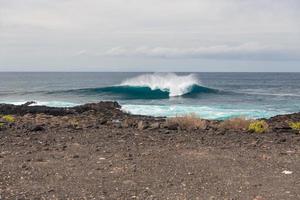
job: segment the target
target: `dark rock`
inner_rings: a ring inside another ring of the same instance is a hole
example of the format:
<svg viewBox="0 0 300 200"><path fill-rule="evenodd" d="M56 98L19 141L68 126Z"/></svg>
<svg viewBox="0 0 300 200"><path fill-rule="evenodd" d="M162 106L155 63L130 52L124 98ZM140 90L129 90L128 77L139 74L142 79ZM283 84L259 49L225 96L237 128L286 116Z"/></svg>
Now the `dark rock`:
<svg viewBox="0 0 300 200"><path fill-rule="evenodd" d="M46 161L42 158L37 158L36 161L39 162L44 162Z"/></svg>
<svg viewBox="0 0 300 200"><path fill-rule="evenodd" d="M20 165L20 168L24 169L28 166L24 163Z"/></svg>
<svg viewBox="0 0 300 200"><path fill-rule="evenodd" d="M107 119L103 118L100 118L98 121L98 123L102 125L107 123Z"/></svg>
<svg viewBox="0 0 300 200"><path fill-rule="evenodd" d="M59 108L55 107L39 106L29 106L33 102L29 102L22 105L2 104L0 104L0 113L5 114L25 115L26 114L37 114L41 113L49 115L57 116L61 116L73 114L80 114L89 111L93 111L97 112L102 113L108 116L115 115L124 115L124 113L120 110L121 106L116 102L105 102L93 103L77 106L70 108Z"/></svg>
<svg viewBox="0 0 300 200"><path fill-rule="evenodd" d="M33 104L37 104L36 103L35 101L29 101L21 105L24 106L28 106Z"/></svg>
<svg viewBox="0 0 300 200"><path fill-rule="evenodd" d="M286 123L279 122L281 123L276 123L273 127L273 129L278 130L289 130L292 128Z"/></svg>
<svg viewBox="0 0 300 200"><path fill-rule="evenodd" d="M120 123L116 123L115 122L114 127L118 128L122 128L122 124Z"/></svg>
<svg viewBox="0 0 300 200"><path fill-rule="evenodd" d="M287 139L286 138L282 138L278 140L278 143L283 143L287 141Z"/></svg>
<svg viewBox="0 0 300 200"><path fill-rule="evenodd" d="M178 124L174 123L169 123L171 124L166 124L167 129L170 130L178 130L178 126L179 128Z"/></svg>
<svg viewBox="0 0 300 200"><path fill-rule="evenodd" d="M41 125L35 125L33 126L32 126L30 130L34 132L43 131L46 129Z"/></svg>
<svg viewBox="0 0 300 200"><path fill-rule="evenodd" d="M79 158L79 155L74 155L73 158Z"/></svg>

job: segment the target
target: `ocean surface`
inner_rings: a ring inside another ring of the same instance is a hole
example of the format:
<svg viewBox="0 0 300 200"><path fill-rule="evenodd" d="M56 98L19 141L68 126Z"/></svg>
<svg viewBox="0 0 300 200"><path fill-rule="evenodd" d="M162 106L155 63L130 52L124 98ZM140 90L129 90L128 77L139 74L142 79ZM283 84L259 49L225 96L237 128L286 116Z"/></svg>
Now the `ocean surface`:
<svg viewBox="0 0 300 200"><path fill-rule="evenodd" d="M174 116L183 115L189 113L194 113L203 118L212 119L223 119L240 116L244 116L250 118L268 118L280 114L294 113L300 111L300 73L28 73L3 73L0 73L0 103L4 103L21 104L32 100L36 101L38 105L43 105L59 107L67 107L76 105L104 100L116 100L122 105L122 109L134 114L140 114L156 116Z"/></svg>

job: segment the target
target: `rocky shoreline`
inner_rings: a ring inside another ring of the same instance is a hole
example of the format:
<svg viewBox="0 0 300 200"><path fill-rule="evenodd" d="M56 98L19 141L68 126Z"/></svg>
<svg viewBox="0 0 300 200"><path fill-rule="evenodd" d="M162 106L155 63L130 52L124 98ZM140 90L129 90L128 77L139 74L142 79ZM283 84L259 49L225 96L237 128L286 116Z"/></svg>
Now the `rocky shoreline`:
<svg viewBox="0 0 300 200"><path fill-rule="evenodd" d="M300 136L299 131L291 129L289 122L300 122L300 113L276 116L265 120L269 126L267 132L261 134L249 132L245 129L232 129L222 126L222 121L204 120L204 127L190 129L184 128L175 123L169 124L166 118L134 115L123 112L120 105L116 102L103 102L87 104L70 108L54 108L43 106L31 106L29 102L23 105L17 105L0 104L0 115L13 115L12 121L0 120L0 162L1 166L0 187L0 199L32 199L36 198L55 199L198 199L300 199L300 153ZM292 171L290 176L283 174L283 170Z"/></svg>
<svg viewBox="0 0 300 200"><path fill-rule="evenodd" d="M93 103L67 108L37 106L31 105L35 102L28 102L22 105L0 104L0 114L5 115L13 115L17 118L17 123L14 123L16 129L28 128L40 127L41 130L48 129L52 127L65 128L69 127L70 128L80 129L87 128L97 128L101 125L112 126L118 128L137 128L138 130L151 129L172 130L183 131L181 127L177 124L166 124L166 117L153 117L149 116L133 115L122 111L120 105L116 102L106 102ZM289 126L289 122L300 122L300 113L293 113L295 114L279 115L268 119L264 119L268 124L270 128L269 133L290 132L296 134L299 132L294 130ZM198 131L215 131L220 132L233 131L235 130L228 130L219 126L221 121L215 120L203 120L206 122L206 126ZM11 124L10 128L14 128ZM30 121L33 123L26 123ZM6 123L3 120L2 123Z"/></svg>

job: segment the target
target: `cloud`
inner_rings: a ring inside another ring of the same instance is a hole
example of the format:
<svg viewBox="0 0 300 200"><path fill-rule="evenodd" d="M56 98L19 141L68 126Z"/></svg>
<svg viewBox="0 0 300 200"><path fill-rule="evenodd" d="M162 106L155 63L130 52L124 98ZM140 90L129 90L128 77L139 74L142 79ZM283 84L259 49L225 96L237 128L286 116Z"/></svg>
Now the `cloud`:
<svg viewBox="0 0 300 200"><path fill-rule="evenodd" d="M299 60L300 36L300 0L172 0L41 0L0 0L0 71L6 66L16 66L20 68L24 65L40 67L42 63L63 66L79 65L84 66L105 66L108 70L112 66L123 66L125 61L131 65L139 60L139 66L149 66L154 65L160 67L177 65L179 58L182 65L192 59L193 65L198 66L204 63L202 58L219 61L216 65L223 66L226 60L275 60ZM298 69L300 65L294 64ZM268 66L271 70L274 66ZM171 64L170 60L175 60Z"/></svg>
<svg viewBox="0 0 300 200"><path fill-rule="evenodd" d="M80 56L87 55L88 54L87 50L81 50L77 51L74 55L75 56Z"/></svg>
<svg viewBox="0 0 300 200"><path fill-rule="evenodd" d="M293 59L300 60L300 55L296 52L292 52L288 50L266 46L261 45L253 43L248 43L240 45L234 46L224 45L210 46L191 48L181 48L159 47L145 47L131 48L115 47L106 51L101 55L108 56L116 56L120 57L124 56L129 57L156 57L169 59L172 58L178 58L182 59L189 58L199 59L203 58L208 59L222 59L255 60L288 60Z"/></svg>

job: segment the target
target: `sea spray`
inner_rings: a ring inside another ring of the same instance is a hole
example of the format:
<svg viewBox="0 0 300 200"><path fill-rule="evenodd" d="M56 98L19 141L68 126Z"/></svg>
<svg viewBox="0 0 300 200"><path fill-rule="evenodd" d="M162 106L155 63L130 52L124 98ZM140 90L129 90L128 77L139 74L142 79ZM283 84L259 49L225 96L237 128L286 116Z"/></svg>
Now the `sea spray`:
<svg viewBox="0 0 300 200"><path fill-rule="evenodd" d="M179 76L174 73L155 73L153 74L145 74L132 78L128 79L124 81L119 85L124 86L146 87L148 87L152 90L156 90L158 89L163 91L167 91L169 92L169 96L181 96L185 94L190 92L192 90L193 86L200 85L201 85L201 83L199 79L193 74Z"/></svg>

